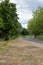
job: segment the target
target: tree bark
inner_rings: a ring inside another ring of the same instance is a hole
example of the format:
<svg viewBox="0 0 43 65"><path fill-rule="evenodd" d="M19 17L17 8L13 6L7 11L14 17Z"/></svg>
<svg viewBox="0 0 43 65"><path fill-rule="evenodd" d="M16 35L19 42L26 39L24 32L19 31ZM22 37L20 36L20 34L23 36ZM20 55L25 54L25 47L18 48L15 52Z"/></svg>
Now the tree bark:
<svg viewBox="0 0 43 65"><path fill-rule="evenodd" d="M35 39L37 35L35 33Z"/></svg>

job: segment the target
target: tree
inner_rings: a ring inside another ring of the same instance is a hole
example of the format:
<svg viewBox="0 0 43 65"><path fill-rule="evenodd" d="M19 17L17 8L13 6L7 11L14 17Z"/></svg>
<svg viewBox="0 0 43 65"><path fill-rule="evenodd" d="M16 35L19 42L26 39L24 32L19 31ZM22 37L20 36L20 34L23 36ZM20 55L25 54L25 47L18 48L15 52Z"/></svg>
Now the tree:
<svg viewBox="0 0 43 65"><path fill-rule="evenodd" d="M4 29L4 24L1 18L0 19L0 37L2 38L3 33L2 35L3 32L2 29Z"/></svg>
<svg viewBox="0 0 43 65"><path fill-rule="evenodd" d="M33 17L28 24L28 29L32 35L33 34L36 38L37 35L39 38L39 34L40 36L43 32L43 8L39 7L34 13L33 11Z"/></svg>
<svg viewBox="0 0 43 65"><path fill-rule="evenodd" d="M3 38L5 38L5 40L8 40L10 36L12 39L14 37L17 35L17 33L19 33L19 30L20 30L20 23L18 21L19 18L18 18L17 9L16 9L16 4L13 3L10 3L10 0L4 0L4 1L0 2L0 17L2 19L2 22L0 26L1 27L2 24L4 26L4 28L1 28L1 30L3 33L2 34L3 34ZM4 33L4 34L3 34Z"/></svg>
<svg viewBox="0 0 43 65"><path fill-rule="evenodd" d="M29 31L27 29L23 28L21 34L22 35L24 36L29 35Z"/></svg>

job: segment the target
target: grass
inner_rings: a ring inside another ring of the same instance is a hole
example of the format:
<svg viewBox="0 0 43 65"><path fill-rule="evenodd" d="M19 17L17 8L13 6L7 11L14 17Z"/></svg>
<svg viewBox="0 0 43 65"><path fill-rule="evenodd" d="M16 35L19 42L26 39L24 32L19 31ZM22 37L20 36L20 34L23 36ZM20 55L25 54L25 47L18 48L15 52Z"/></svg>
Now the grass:
<svg viewBox="0 0 43 65"><path fill-rule="evenodd" d="M30 43L23 41L20 39L16 39L16 40L2 41L0 43L0 65L43 65L43 49L41 48L39 48L30 44Z"/></svg>

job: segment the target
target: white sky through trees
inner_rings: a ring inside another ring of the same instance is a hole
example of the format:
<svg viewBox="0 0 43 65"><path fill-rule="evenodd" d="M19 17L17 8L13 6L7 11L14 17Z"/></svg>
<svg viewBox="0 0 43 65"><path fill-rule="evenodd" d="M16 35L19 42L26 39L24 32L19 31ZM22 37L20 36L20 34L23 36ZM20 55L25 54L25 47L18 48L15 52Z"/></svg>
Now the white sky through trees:
<svg viewBox="0 0 43 65"><path fill-rule="evenodd" d="M43 7L43 0L9 0L12 2L17 4L17 11L20 23L21 23L23 27L26 27L28 22L33 16L32 15L32 11L35 11L39 6Z"/></svg>

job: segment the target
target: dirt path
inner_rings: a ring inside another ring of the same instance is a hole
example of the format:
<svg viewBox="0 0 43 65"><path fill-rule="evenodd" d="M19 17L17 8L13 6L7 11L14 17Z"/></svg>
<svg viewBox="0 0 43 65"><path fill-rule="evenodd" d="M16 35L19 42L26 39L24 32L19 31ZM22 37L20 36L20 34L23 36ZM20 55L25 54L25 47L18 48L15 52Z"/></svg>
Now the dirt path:
<svg viewBox="0 0 43 65"><path fill-rule="evenodd" d="M4 42L0 42L0 65L43 65L43 49L41 48L39 48L31 44L30 43L30 42L25 41L21 39L17 39L15 40ZM7 43L7 45L5 44L2 43ZM1 46L1 44L2 44L2 45Z"/></svg>

